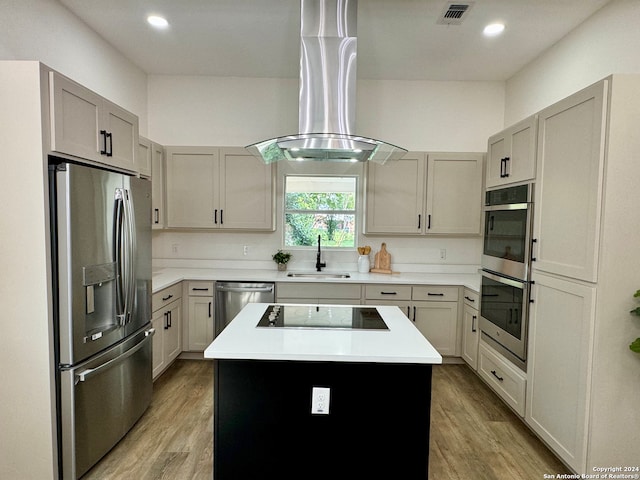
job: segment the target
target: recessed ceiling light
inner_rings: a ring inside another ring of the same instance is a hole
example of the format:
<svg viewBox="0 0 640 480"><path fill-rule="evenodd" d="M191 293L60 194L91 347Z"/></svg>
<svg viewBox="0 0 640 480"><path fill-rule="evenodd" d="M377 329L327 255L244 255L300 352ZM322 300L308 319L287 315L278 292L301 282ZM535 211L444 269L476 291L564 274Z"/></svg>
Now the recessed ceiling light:
<svg viewBox="0 0 640 480"><path fill-rule="evenodd" d="M500 34L504 31L505 27L505 25L501 23L495 23L487 25L484 29L482 33L486 36L495 36Z"/></svg>
<svg viewBox="0 0 640 480"><path fill-rule="evenodd" d="M157 28L164 28L168 27L168 21L163 17L155 15L151 15L147 17L147 22L151 25Z"/></svg>

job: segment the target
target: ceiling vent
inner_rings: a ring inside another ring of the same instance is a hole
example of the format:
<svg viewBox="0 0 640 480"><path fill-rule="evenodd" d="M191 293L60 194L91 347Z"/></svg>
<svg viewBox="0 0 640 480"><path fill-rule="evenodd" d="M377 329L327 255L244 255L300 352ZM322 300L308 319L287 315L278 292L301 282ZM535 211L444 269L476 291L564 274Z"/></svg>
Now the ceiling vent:
<svg viewBox="0 0 640 480"><path fill-rule="evenodd" d="M473 5L473 2L467 2L463 3L457 2L448 2L442 12L436 23L443 25L460 25L467 16L469 11Z"/></svg>

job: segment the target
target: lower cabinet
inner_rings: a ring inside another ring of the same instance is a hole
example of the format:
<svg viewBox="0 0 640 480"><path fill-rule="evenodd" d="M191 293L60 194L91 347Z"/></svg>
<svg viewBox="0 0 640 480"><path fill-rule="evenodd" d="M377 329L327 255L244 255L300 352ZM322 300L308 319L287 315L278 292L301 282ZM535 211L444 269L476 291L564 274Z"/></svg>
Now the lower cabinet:
<svg viewBox="0 0 640 480"><path fill-rule="evenodd" d="M478 314L479 301L479 297L478 293L465 288L464 292L463 303L462 330L461 355L464 361L475 370L477 370L477 363L480 333L478 325L479 313Z"/></svg>
<svg viewBox="0 0 640 480"><path fill-rule="evenodd" d="M213 340L214 336L214 282L206 281L190 281L188 284L188 301L187 320L184 331L185 331L183 349L187 351L198 352L204 351Z"/></svg>
<svg viewBox="0 0 640 480"><path fill-rule="evenodd" d="M153 308L152 325L155 330L155 334L153 338L153 348L152 373L154 380L175 360L182 350L182 297L182 284L177 284L163 290L154 294L152 302Z"/></svg>
<svg viewBox="0 0 640 480"><path fill-rule="evenodd" d="M333 283L329 284L313 283L292 283L284 282L277 284L276 290L278 303L295 303L356 305L360 304L362 287L360 284L339 284Z"/></svg>
<svg viewBox="0 0 640 480"><path fill-rule="evenodd" d="M524 418L525 410L525 393L527 380L525 373L506 360L499 354L484 342L480 342L479 348L478 369L478 373L507 404L520 416Z"/></svg>

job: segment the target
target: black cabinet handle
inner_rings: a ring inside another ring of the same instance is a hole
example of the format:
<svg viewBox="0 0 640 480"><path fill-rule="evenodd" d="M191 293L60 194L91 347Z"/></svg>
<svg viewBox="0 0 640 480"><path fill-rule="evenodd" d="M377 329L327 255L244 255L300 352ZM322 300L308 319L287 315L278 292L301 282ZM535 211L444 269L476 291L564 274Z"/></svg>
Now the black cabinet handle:
<svg viewBox="0 0 640 480"><path fill-rule="evenodd" d="M508 172L508 164L510 161L510 157L505 157L504 162L504 178L506 178L510 176L510 175Z"/></svg>
<svg viewBox="0 0 640 480"><path fill-rule="evenodd" d="M209 302L208 309L208 315L210 319L212 316L212 302Z"/></svg>
<svg viewBox="0 0 640 480"><path fill-rule="evenodd" d="M475 302L475 299L473 299L467 296L464 296L465 299L473 303Z"/></svg>
<svg viewBox="0 0 640 480"><path fill-rule="evenodd" d="M110 158L113 154L113 148L112 143L113 145L112 138L112 133L110 132L109 131L106 135L106 137L109 141L109 147L107 150L106 156ZM106 144L105 147L106 149Z"/></svg>
<svg viewBox="0 0 640 480"><path fill-rule="evenodd" d="M472 327L471 331L474 332L478 331L477 330L476 327L476 323L477 317L478 316L474 315L472 317Z"/></svg>
<svg viewBox="0 0 640 480"><path fill-rule="evenodd" d="M169 294L171 295L166 296L168 297L164 297L163 296L162 301L166 301L173 297L173 295Z"/></svg>
<svg viewBox="0 0 640 480"><path fill-rule="evenodd" d="M397 295L397 292L387 292L381 291L380 294L383 295Z"/></svg>
<svg viewBox="0 0 640 480"><path fill-rule="evenodd" d="M499 161L501 162L500 169L500 178L504 178L504 164L505 166L504 158L503 158Z"/></svg>
<svg viewBox="0 0 640 480"><path fill-rule="evenodd" d="M155 224L159 224L159 210L160 209L156 208L154 210L154 222Z"/></svg>
<svg viewBox="0 0 640 480"><path fill-rule="evenodd" d="M168 330L169 326L168 321L168 313L170 312L165 312L164 315L165 319L164 328L166 330Z"/></svg>
<svg viewBox="0 0 640 480"><path fill-rule="evenodd" d="M209 291L209 288L200 288L194 287L190 290L195 291Z"/></svg>
<svg viewBox="0 0 640 480"><path fill-rule="evenodd" d="M428 292L427 295L430 296L436 296L443 297L444 295L444 293L432 293Z"/></svg>
<svg viewBox="0 0 640 480"><path fill-rule="evenodd" d="M407 306L407 318L410 318L410 306Z"/></svg>
<svg viewBox="0 0 640 480"><path fill-rule="evenodd" d="M418 224L417 228L420 229L421 227L421 214L418 214Z"/></svg>
<svg viewBox="0 0 640 480"><path fill-rule="evenodd" d="M223 222L223 209L221 209L220 212L220 223L222 226Z"/></svg>
<svg viewBox="0 0 640 480"><path fill-rule="evenodd" d="M414 323L416 320L416 308L414 305L413 310L413 319L412 319Z"/></svg>
<svg viewBox="0 0 640 480"><path fill-rule="evenodd" d="M172 326L172 311L169 311L168 314L168 327L171 328Z"/></svg>
<svg viewBox="0 0 640 480"><path fill-rule="evenodd" d="M504 378L497 375L496 371L494 370L491 371L491 372L495 378L496 377L501 383L504 379Z"/></svg>
<svg viewBox="0 0 640 480"><path fill-rule="evenodd" d="M533 250L534 244L538 243L537 242L537 238L536 240L535 238L531 240L532 244L531 249L532 250L531 255L531 261L536 261L536 257L533 256Z"/></svg>
<svg viewBox="0 0 640 480"><path fill-rule="evenodd" d="M431 214L428 214L428 222L427 229L430 229L431 227Z"/></svg>
<svg viewBox="0 0 640 480"><path fill-rule="evenodd" d="M100 150L100 154L103 155L107 155L107 134L106 130L100 130L100 136L101 134L103 138L102 141L103 139L102 145L103 143L103 149Z"/></svg>
<svg viewBox="0 0 640 480"><path fill-rule="evenodd" d="M214 212L214 224L217 224L218 223L217 216L217 211L219 210L215 209Z"/></svg>

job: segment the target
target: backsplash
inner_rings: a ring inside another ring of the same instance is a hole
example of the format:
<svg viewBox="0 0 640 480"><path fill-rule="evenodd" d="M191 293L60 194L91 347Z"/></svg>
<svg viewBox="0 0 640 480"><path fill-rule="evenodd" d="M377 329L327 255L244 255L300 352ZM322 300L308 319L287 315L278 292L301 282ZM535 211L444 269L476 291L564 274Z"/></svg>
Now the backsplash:
<svg viewBox="0 0 640 480"><path fill-rule="evenodd" d="M153 267L214 268L236 268L277 269L271 257L282 245L281 232L252 233L153 231ZM404 237L363 235L359 234L357 246L371 245L372 249L370 256L372 266L375 253L380 250L381 243L385 242L392 259L392 270L400 272L452 273L475 273L479 267L482 241L480 237L467 238L449 237ZM327 263L326 271L357 271L357 250L334 250L322 247L323 260ZM294 254L288 265L289 270L314 270L316 261L316 249L284 249Z"/></svg>

